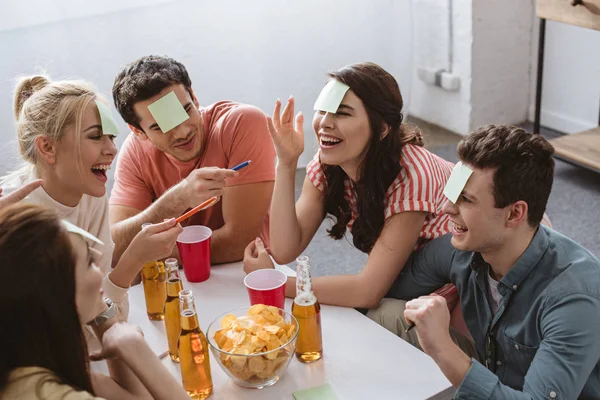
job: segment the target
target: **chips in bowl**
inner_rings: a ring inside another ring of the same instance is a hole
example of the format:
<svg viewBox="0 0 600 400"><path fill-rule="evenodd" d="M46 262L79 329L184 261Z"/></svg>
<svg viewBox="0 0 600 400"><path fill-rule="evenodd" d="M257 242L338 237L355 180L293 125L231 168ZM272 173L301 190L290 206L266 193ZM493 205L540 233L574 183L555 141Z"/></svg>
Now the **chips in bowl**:
<svg viewBox="0 0 600 400"><path fill-rule="evenodd" d="M232 311L213 321L207 331L211 348L220 365L236 383L246 387L261 388L274 384L284 372L294 353L298 327L298 323L292 315L278 308L260 304Z"/></svg>

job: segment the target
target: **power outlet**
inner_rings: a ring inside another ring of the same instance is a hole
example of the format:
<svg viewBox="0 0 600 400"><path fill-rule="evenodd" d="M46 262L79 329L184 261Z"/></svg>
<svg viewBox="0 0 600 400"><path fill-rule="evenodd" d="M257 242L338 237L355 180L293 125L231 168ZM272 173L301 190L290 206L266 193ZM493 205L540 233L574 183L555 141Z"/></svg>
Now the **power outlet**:
<svg viewBox="0 0 600 400"><path fill-rule="evenodd" d="M417 72L419 79L428 84L439 87L445 90L450 91L457 91L460 87L460 77L454 74L447 72L444 69L436 70L428 68L419 68Z"/></svg>

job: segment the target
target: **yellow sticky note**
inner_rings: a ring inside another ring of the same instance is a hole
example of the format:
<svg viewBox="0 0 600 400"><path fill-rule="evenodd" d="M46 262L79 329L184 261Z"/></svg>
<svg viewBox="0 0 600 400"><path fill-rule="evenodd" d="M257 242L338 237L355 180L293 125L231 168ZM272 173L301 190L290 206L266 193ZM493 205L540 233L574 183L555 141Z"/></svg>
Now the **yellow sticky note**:
<svg viewBox="0 0 600 400"><path fill-rule="evenodd" d="M110 110L103 102L99 100L95 100L95 105L96 103L100 115L102 127L102 131L103 135L118 135L119 132L118 127L113 118Z"/></svg>
<svg viewBox="0 0 600 400"><path fill-rule="evenodd" d="M473 171L459 161L455 166L448 180L444 189L443 193L452 203L456 203L466 184Z"/></svg>
<svg viewBox="0 0 600 400"><path fill-rule="evenodd" d="M314 105L314 110L327 112L332 113L336 113L340 105L345 94L349 90L349 86L338 81L332 78L326 85L321 92L316 101Z"/></svg>
<svg viewBox="0 0 600 400"><path fill-rule="evenodd" d="M166 133L188 119L189 119L189 116L174 92L172 91L166 95L149 105L148 109L163 133Z"/></svg>

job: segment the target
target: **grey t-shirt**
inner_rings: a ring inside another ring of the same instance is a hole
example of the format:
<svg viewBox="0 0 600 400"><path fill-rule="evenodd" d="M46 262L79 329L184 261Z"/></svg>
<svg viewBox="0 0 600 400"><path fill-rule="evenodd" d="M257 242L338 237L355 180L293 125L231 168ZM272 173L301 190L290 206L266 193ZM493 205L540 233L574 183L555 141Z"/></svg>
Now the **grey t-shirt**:
<svg viewBox="0 0 600 400"><path fill-rule="evenodd" d="M488 276L487 295L488 301L491 309L492 315L495 315L497 311L502 300L502 296L499 292L498 287L499 282L493 279L488 270Z"/></svg>

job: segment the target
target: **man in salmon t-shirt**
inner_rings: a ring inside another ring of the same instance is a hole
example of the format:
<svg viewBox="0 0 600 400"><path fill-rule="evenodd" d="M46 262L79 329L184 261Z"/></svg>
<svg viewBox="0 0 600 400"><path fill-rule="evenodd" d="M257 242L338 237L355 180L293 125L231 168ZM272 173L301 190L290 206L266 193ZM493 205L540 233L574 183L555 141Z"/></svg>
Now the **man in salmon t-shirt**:
<svg viewBox="0 0 600 400"><path fill-rule="evenodd" d="M221 101L205 107L200 106L192 88L188 73L182 64L168 57L147 56L125 66L115 79L113 87L113 98L117 109L132 131L121 148L115 174L115 182L110 199L110 219L117 260L144 223L162 221L166 218L176 217L213 196L223 196L217 204L196 214L185 222L191 225L205 225L213 230L211 242L211 260L214 264L242 260L245 246L259 235L268 244L268 214L275 176L275 151L267 129L264 113L256 107L229 101ZM252 164L236 173L230 168L250 159Z"/></svg>

